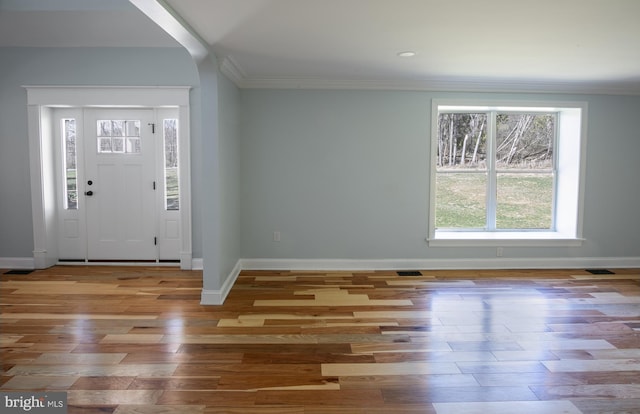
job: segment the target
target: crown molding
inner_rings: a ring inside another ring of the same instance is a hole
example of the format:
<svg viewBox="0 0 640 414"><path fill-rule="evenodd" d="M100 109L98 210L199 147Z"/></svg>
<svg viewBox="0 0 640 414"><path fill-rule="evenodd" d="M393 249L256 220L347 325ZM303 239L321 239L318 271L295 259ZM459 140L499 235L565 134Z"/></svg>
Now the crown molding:
<svg viewBox="0 0 640 414"><path fill-rule="evenodd" d="M238 87L242 88L246 78L246 74L235 61L232 57L226 56L221 60L220 67L220 71L232 81Z"/></svg>
<svg viewBox="0 0 640 414"><path fill-rule="evenodd" d="M410 91L465 92L521 93L538 93L549 94L556 93L612 95L640 95L640 83L614 84L590 82L520 81L511 80L451 79L384 80L366 79L336 79L268 77L260 78L248 77L239 65L228 55L222 61L220 69L236 86L242 89L299 89L332 90L387 90Z"/></svg>
<svg viewBox="0 0 640 414"><path fill-rule="evenodd" d="M621 86L615 86L590 83L556 82L537 82L533 81L523 82L510 81L450 80L443 79L431 80L339 80L289 78L241 78L243 79L234 81L238 87L249 89L316 89L339 90L383 90L416 91L463 92L525 93L538 93L551 94L555 93L617 95L640 95L640 84L632 84Z"/></svg>

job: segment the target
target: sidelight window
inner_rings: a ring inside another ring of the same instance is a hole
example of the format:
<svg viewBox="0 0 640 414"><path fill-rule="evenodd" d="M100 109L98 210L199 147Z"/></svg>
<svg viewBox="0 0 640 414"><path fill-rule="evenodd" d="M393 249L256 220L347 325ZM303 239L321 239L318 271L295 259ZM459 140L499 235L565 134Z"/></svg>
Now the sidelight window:
<svg viewBox="0 0 640 414"><path fill-rule="evenodd" d="M165 190L165 210L179 210L179 186L178 163L178 119L163 119L164 160Z"/></svg>
<svg viewBox="0 0 640 414"><path fill-rule="evenodd" d="M76 210L78 206L77 177L77 146L76 123L76 119L62 119L62 132L64 156L63 155L64 182L63 186L64 196L64 208L68 210Z"/></svg>

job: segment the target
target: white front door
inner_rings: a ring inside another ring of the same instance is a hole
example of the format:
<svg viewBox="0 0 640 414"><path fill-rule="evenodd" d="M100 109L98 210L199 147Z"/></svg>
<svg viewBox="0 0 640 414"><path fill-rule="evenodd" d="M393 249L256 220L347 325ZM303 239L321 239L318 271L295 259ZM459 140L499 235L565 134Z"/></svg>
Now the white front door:
<svg viewBox="0 0 640 414"><path fill-rule="evenodd" d="M155 174L156 146L152 131L154 120L153 109L86 109L84 128L84 161L85 167L84 182L80 187L85 191L77 195L83 198L86 209L87 253L88 260L112 260L116 261L131 260L158 260L158 252L155 232L156 220L156 185Z"/></svg>

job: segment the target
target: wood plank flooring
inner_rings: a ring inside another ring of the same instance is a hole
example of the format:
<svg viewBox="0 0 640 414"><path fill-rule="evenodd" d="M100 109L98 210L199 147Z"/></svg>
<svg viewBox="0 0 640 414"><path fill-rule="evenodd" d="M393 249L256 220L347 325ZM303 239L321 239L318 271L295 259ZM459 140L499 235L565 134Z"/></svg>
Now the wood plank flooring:
<svg viewBox="0 0 640 414"><path fill-rule="evenodd" d="M582 270L480 271L422 271L422 276L399 276L394 272L307 272L243 271L223 306L200 306L201 272L149 267L66 267L36 271L28 275L0 275L0 391L33 390L67 391L71 413L438 413L537 413L640 413L640 269L616 269L614 275L594 275Z"/></svg>

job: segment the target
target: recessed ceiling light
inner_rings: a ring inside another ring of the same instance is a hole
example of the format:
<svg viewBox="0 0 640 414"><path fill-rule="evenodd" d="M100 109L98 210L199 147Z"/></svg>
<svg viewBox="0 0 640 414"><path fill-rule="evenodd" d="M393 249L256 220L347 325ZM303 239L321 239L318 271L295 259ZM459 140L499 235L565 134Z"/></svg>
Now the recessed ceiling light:
<svg viewBox="0 0 640 414"><path fill-rule="evenodd" d="M416 54L416 52L412 51L404 51L397 53L397 56L402 57L414 57Z"/></svg>

